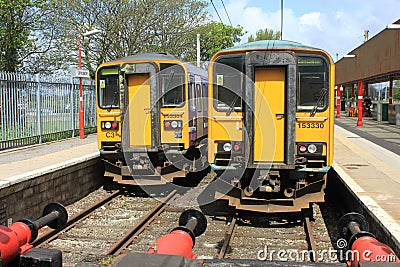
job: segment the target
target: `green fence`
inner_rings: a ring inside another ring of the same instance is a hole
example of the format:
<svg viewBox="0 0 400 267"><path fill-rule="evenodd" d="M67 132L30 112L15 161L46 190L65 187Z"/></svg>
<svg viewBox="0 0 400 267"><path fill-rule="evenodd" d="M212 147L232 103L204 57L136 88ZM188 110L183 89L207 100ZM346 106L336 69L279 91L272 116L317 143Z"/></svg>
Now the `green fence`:
<svg viewBox="0 0 400 267"><path fill-rule="evenodd" d="M56 75L36 75L0 72L0 150L27 145L35 144L72 137L78 135L79 117L79 78L63 77ZM96 132L96 113L95 88L94 81L83 79L83 103L85 118L85 133Z"/></svg>

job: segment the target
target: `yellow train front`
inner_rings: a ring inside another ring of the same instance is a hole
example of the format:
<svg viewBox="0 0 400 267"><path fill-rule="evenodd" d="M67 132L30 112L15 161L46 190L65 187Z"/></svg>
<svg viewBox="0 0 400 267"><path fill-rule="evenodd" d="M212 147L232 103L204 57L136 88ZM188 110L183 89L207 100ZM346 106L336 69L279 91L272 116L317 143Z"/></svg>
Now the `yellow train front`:
<svg viewBox="0 0 400 267"><path fill-rule="evenodd" d="M208 157L212 168L219 176L216 196L227 201L238 209L272 213L285 212L296 212L309 208L310 203L324 201L324 192L328 170L332 164L333 152L334 112L334 67L331 57L323 50L306 46L295 42L272 40L248 43L218 52L213 57L209 66L209 112Z"/></svg>
<svg viewBox="0 0 400 267"><path fill-rule="evenodd" d="M96 74L97 94L98 145L102 159L105 163L105 175L122 184L142 185L163 184L179 177L185 177L187 173L206 166L206 152L202 153L200 143L207 135L207 83L207 72L189 64L185 64L168 54L158 53L148 53L131 56L102 64L98 69Z"/></svg>

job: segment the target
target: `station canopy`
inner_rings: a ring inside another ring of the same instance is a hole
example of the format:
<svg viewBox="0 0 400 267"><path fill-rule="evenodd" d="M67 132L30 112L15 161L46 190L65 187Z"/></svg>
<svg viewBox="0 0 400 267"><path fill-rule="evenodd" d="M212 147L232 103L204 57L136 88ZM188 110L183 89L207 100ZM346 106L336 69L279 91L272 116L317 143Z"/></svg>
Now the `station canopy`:
<svg viewBox="0 0 400 267"><path fill-rule="evenodd" d="M359 81L364 81L370 83L374 83L387 81L391 78L398 79L400 78L400 19L388 26L379 33L355 49L349 52L347 55L336 62L336 72L335 85L340 85L353 84Z"/></svg>

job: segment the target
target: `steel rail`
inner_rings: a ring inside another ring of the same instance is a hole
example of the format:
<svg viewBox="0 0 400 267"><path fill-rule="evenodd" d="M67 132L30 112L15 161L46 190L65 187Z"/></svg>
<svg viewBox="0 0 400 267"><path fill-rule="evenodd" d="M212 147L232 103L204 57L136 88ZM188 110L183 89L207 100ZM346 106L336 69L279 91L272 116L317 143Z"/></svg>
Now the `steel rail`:
<svg viewBox="0 0 400 267"><path fill-rule="evenodd" d="M318 262L318 258L316 254L317 252L317 248L314 236L313 235L312 227L309 216L305 215L304 220L304 227L306 235L306 239L308 244L308 249L313 253L310 253L310 260L313 262Z"/></svg>
<svg viewBox="0 0 400 267"><path fill-rule="evenodd" d="M176 194L178 190L173 190L170 194L163 199L158 205L151 210L134 226L120 239L107 251L106 255L118 255L122 253L124 249L125 249L136 239L139 234L143 232L148 225L162 212L163 212L169 200L171 200Z"/></svg>
<svg viewBox="0 0 400 267"><path fill-rule="evenodd" d="M220 250L218 257L218 259L223 259L230 244L230 242L234 233L234 231L236 224L236 216L234 216L231 222L231 223L225 233L224 240L224 242Z"/></svg>
<svg viewBox="0 0 400 267"><path fill-rule="evenodd" d="M31 243L34 247L40 247L45 243L51 242L51 241L55 239L63 232L67 231L76 225L76 223L90 216L93 211L94 211L105 204L109 202L121 193L120 189L115 191L112 191L114 192L103 199L97 202L93 205L69 219L64 227L60 229L54 229L46 233L39 237Z"/></svg>

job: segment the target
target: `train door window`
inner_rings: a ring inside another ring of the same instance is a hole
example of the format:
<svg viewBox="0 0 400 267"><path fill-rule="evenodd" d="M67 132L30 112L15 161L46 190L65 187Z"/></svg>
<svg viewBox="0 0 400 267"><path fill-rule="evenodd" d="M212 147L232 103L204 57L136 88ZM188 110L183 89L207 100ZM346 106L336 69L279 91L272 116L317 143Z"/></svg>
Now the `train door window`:
<svg viewBox="0 0 400 267"><path fill-rule="evenodd" d="M162 71L160 72L161 88L161 93L162 107L178 107L183 106L185 99L185 95L184 91L185 85L185 76L184 70L181 66L174 64L160 64L160 68ZM163 65L170 65L167 67Z"/></svg>
<svg viewBox="0 0 400 267"><path fill-rule="evenodd" d="M326 109L328 105L329 93L328 94L329 84L329 72L328 65L325 59L321 57L311 56L299 56L298 59L298 81L297 104L297 111L304 111L311 110L314 112L322 111Z"/></svg>
<svg viewBox="0 0 400 267"><path fill-rule="evenodd" d="M217 59L214 68L214 91L214 108L219 111L224 111L231 110L240 111L242 108L241 94L244 81L244 73L243 75L244 67L244 55L237 55L233 56L223 56Z"/></svg>
<svg viewBox="0 0 400 267"><path fill-rule="evenodd" d="M98 71L97 76L98 104L100 108L108 109L113 108L119 108L119 69L115 65L110 67L103 67Z"/></svg>

